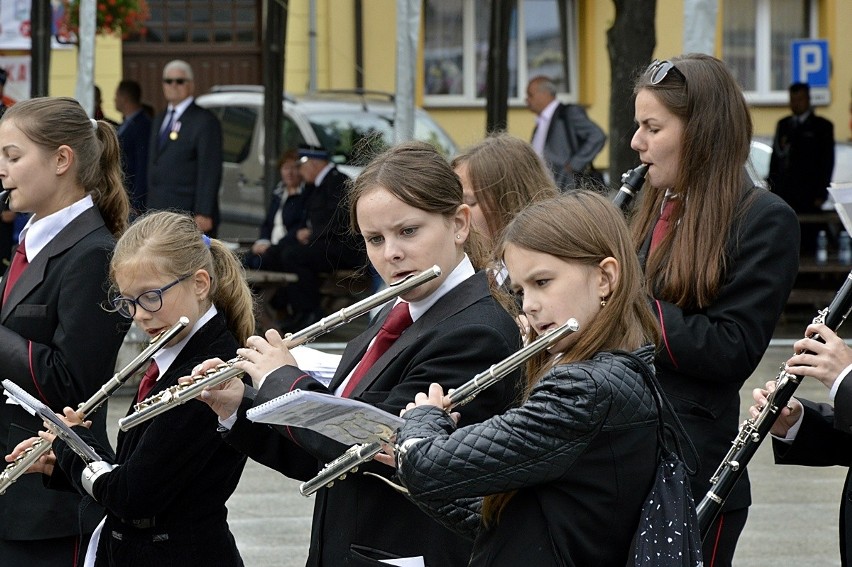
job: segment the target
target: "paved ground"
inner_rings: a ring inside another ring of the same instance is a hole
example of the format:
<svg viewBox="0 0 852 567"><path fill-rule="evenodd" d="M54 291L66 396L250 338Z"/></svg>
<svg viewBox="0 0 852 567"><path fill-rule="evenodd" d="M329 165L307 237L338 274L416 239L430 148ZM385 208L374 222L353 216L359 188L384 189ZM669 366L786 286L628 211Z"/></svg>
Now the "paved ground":
<svg viewBox="0 0 852 567"><path fill-rule="evenodd" d="M753 505L735 557L735 565L743 567L775 567L779 565L803 565L823 567L840 565L838 550L837 523L839 501L846 470L838 467L829 468L779 467L772 464L771 448L763 444L749 467L753 489ZM231 526L247 567L302 567L307 554L313 498L300 497L297 483L250 461L237 491L229 503ZM788 328L777 333L780 345L770 347L759 367L743 389L743 412L750 401L751 389L776 376L779 366L791 353L789 338L801 333L808 318L790 318ZM807 381L798 389L801 397L824 401L827 391L815 381ZM110 405L110 422L114 424L131 401L124 395Z"/></svg>

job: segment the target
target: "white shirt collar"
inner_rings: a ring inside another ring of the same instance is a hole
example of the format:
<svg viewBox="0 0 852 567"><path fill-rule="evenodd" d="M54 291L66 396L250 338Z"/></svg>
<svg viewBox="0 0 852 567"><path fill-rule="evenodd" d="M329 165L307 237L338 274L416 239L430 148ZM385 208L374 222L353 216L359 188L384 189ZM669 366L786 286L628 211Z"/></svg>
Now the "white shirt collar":
<svg viewBox="0 0 852 567"><path fill-rule="evenodd" d="M542 123L546 123L549 124L560 102L558 99L553 99L542 111L539 116Z"/></svg>
<svg viewBox="0 0 852 567"><path fill-rule="evenodd" d="M314 185L317 186L321 185L330 170L334 168L335 164L330 162L321 170L314 181Z"/></svg>
<svg viewBox="0 0 852 567"><path fill-rule="evenodd" d="M91 195L87 195L70 205L58 211L40 219L33 215L22 230L19 240L26 238L25 249L28 262L32 262L33 258L63 229L82 213L95 205Z"/></svg>
<svg viewBox="0 0 852 567"><path fill-rule="evenodd" d="M212 303L210 307L196 322L188 334L178 343L170 347L163 348L152 356L157 364L158 372L158 380L167 372L169 368L174 362L181 351L194 334L217 314L217 309Z"/></svg>
<svg viewBox="0 0 852 567"><path fill-rule="evenodd" d="M459 263L435 291L427 297L418 301L410 302L409 307L412 321L416 321L428 311L438 300L464 281L476 273L467 255L465 254L463 258ZM402 301L398 299L397 302Z"/></svg>
<svg viewBox="0 0 852 567"><path fill-rule="evenodd" d="M167 111L174 109L175 112L174 117L175 122L180 118L187 108L191 105L195 98L191 96L185 99L179 103L175 105L169 105Z"/></svg>

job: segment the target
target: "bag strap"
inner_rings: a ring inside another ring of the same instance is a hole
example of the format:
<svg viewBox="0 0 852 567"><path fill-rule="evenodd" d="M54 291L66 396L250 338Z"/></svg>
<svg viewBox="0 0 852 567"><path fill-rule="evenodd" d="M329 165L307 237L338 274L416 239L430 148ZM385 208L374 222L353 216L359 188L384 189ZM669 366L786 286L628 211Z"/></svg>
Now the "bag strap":
<svg viewBox="0 0 852 567"><path fill-rule="evenodd" d="M658 410L659 425L657 434L659 443L664 451L676 454L684 464L687 472L692 477L700 472L700 461L698 453L673 407L663 391L652 368L643 360L634 353L620 350L614 352L633 361L652 393ZM690 468L683 456L683 449L680 438L684 440L696 464L695 469ZM675 450L670 449L665 440L665 431L668 431L675 446ZM672 424L666 422L663 416L665 409L671 417Z"/></svg>

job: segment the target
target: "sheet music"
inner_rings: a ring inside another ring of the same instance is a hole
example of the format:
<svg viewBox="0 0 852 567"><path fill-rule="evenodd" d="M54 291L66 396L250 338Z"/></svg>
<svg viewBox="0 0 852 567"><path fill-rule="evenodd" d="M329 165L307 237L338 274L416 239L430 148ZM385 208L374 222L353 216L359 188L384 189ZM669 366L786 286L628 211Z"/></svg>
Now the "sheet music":
<svg viewBox="0 0 852 567"><path fill-rule="evenodd" d="M49 424L51 431L61 438L82 458L88 463L102 460L92 447L86 443L70 428L47 406L10 380L6 379L1 382L7 397L20 405L32 415L36 415Z"/></svg>
<svg viewBox="0 0 852 567"><path fill-rule="evenodd" d="M852 234L852 182L848 182L836 183L832 182L828 189L830 197L833 199L835 208L847 233Z"/></svg>
<svg viewBox="0 0 852 567"><path fill-rule="evenodd" d="M256 422L300 427L310 429L346 445L353 445L391 439L394 433L404 422L402 418L360 401L317 392L294 390L249 410L247 414L249 419Z"/></svg>

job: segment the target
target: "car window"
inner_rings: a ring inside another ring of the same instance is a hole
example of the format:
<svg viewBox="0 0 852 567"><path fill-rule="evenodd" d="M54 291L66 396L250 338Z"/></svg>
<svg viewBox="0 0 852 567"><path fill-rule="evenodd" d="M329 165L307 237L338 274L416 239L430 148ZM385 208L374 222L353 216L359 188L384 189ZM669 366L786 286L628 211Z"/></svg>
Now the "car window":
<svg viewBox="0 0 852 567"><path fill-rule="evenodd" d="M282 129L280 133L279 146L282 150L295 149L301 145L305 144L305 139L296 123L288 116L284 114L283 119Z"/></svg>
<svg viewBox="0 0 852 567"><path fill-rule="evenodd" d="M375 114L363 113L311 113L309 117L312 127L322 146L331 150L336 162L340 164L364 166L372 156L393 144L393 127L390 119Z"/></svg>
<svg viewBox="0 0 852 567"><path fill-rule="evenodd" d="M446 157L451 158L455 156L456 150L454 142L430 119L422 115L418 115L415 120L415 131L414 135L417 140L424 141L432 145Z"/></svg>
<svg viewBox="0 0 852 567"><path fill-rule="evenodd" d="M222 127L223 147L223 158L224 162L240 163L247 158L250 150L255 126L257 119L257 113L254 108L241 106L225 106L221 107L206 107L219 118Z"/></svg>

